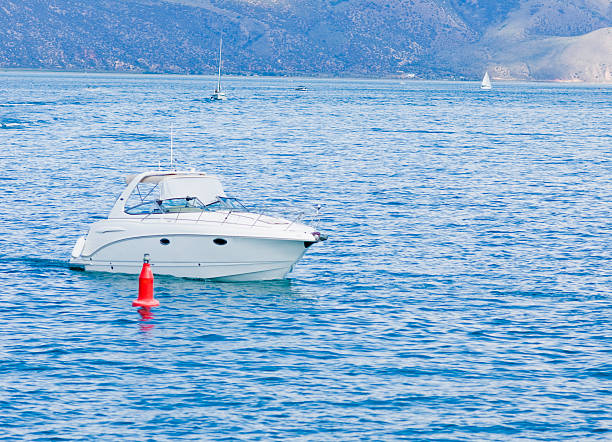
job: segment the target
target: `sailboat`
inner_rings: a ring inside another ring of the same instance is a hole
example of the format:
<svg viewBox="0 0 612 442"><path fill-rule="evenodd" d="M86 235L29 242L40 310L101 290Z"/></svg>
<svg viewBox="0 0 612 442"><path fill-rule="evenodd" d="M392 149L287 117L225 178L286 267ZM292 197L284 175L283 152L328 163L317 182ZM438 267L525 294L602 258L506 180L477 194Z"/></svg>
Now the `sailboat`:
<svg viewBox="0 0 612 442"><path fill-rule="evenodd" d="M481 89L484 90L489 90L493 87L492 86L488 72L489 71L485 71L485 73L481 83Z"/></svg>
<svg viewBox="0 0 612 442"><path fill-rule="evenodd" d="M217 87L216 87L214 92L210 98L212 100L226 100L227 98L225 94L221 89L220 78L221 80L221 69L222 61L221 57L222 43L222 38L220 39L219 52L219 59L218 74L218 78Z"/></svg>

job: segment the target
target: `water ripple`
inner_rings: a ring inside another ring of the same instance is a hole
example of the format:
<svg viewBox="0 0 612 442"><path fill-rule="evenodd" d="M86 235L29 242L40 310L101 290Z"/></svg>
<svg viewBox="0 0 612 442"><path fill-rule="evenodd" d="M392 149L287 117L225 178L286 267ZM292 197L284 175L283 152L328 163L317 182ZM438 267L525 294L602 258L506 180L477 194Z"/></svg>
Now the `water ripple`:
<svg viewBox="0 0 612 442"><path fill-rule="evenodd" d="M10 440L176 440L296 439L305 440L609 440L612 432L611 274L608 264L612 256L609 86L545 84L501 84L485 95L470 83L299 79L227 78L228 101L219 104L206 101L215 81L212 77L2 73L0 128L5 136L1 158L4 233L0 238L0 396L4 437ZM163 305L151 311L132 309L138 282L133 276L74 272L66 264L73 243L95 218L105 215L123 186L124 176L168 159L170 123L175 127L175 148L182 166L193 166L221 176L228 191L257 207L297 213L323 203L321 229L331 234L328 242L311 248L288 281L236 284L156 277L156 296ZM308 93L295 94L296 84L308 86Z"/></svg>

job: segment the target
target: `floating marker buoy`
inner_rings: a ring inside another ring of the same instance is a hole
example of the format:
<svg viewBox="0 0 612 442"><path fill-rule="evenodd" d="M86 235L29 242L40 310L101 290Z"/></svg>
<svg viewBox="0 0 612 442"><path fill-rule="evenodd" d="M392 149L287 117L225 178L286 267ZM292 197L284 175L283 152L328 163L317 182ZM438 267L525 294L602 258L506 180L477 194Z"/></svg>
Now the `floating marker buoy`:
<svg viewBox="0 0 612 442"><path fill-rule="evenodd" d="M133 301L132 306L137 307L155 307L161 304L154 297L154 292L153 288L154 280L153 274L149 262L149 255L145 253L143 260L143 266L139 278L139 286L138 299Z"/></svg>

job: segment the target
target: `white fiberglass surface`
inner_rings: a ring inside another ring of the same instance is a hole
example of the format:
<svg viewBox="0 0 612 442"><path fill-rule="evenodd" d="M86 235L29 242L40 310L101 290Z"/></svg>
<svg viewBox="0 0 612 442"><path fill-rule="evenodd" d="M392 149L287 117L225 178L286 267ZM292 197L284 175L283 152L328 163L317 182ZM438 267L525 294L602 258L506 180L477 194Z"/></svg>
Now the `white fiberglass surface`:
<svg viewBox="0 0 612 442"><path fill-rule="evenodd" d="M224 198L225 194L221 183L217 178L213 177L198 176L194 177L186 177L172 177L162 180L160 184L160 199L164 200L169 199L191 197L196 197L205 205L215 202L219 196Z"/></svg>

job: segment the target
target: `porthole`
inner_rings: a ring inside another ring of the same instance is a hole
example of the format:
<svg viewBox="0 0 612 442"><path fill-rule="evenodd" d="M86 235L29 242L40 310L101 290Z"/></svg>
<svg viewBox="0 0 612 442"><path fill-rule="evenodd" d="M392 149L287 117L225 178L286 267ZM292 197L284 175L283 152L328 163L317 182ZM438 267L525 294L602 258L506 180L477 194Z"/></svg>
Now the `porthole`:
<svg viewBox="0 0 612 442"><path fill-rule="evenodd" d="M161 240L160 238L160 244L163 245L168 245L170 244L170 240L166 238L162 238Z"/></svg>
<svg viewBox="0 0 612 442"><path fill-rule="evenodd" d="M212 241L217 245L223 245L227 244L227 240L226 240L222 238L216 238Z"/></svg>

